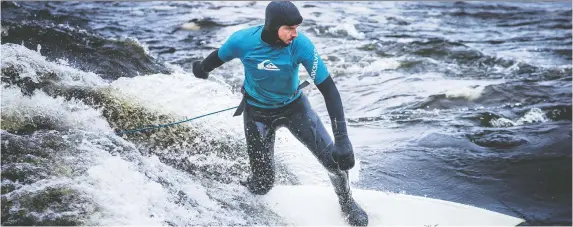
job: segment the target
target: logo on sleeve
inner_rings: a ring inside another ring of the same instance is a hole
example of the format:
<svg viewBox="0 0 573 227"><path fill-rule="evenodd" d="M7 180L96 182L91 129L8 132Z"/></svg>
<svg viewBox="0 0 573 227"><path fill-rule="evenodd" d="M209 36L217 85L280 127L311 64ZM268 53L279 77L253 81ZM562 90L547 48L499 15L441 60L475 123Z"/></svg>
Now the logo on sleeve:
<svg viewBox="0 0 573 227"><path fill-rule="evenodd" d="M260 70L280 71L280 69L274 64L269 60L264 60L264 61L258 64L257 67Z"/></svg>
<svg viewBox="0 0 573 227"><path fill-rule="evenodd" d="M318 60L319 56L317 51L318 50L314 49L314 55L313 64L310 76L313 80L315 79L318 66Z"/></svg>

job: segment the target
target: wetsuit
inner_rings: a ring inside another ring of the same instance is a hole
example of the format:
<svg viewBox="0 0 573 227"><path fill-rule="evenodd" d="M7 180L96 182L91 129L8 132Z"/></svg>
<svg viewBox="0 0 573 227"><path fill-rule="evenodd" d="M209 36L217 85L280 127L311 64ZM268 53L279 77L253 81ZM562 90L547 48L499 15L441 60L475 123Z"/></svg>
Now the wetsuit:
<svg viewBox="0 0 573 227"><path fill-rule="evenodd" d="M342 103L339 93L327 69L310 39L301 32L288 46L278 38L278 29L283 25L293 26L302 23L302 17L294 5L286 1L272 2L267 7L265 24L240 30L236 32L219 48L202 61L193 62L193 72L197 78L207 78L209 72L232 59L239 58L244 66L245 78L243 88L246 105L237 112L243 114L244 127L250 164L251 176L243 183L253 194L265 194L273 187L275 178L274 157L275 132L280 127L285 127L300 141L305 145L328 171L343 212L347 215L349 223L353 225L366 225L368 221L367 215L352 198L349 185L348 170L354 166L354 154L347 133ZM324 96L334 135L334 143L319 117L312 108L307 98L299 88L299 79L298 72L300 63L304 66L314 83Z"/></svg>

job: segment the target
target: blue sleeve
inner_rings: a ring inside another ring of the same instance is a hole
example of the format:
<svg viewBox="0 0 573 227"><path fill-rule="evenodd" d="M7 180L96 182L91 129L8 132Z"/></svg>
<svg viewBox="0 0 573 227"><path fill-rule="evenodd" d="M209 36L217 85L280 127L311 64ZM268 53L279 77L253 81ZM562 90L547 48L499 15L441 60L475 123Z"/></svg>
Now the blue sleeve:
<svg viewBox="0 0 573 227"><path fill-rule="evenodd" d="M237 32L233 33L219 49L218 52L218 56L223 62L227 62L231 60L240 56L239 46L238 44L240 40L238 37L238 35Z"/></svg>
<svg viewBox="0 0 573 227"><path fill-rule="evenodd" d="M299 33L299 37L297 37L296 53L300 63L304 64L303 65L314 82L316 86L317 85L323 82L329 75L328 71L325 65L310 39L301 33Z"/></svg>

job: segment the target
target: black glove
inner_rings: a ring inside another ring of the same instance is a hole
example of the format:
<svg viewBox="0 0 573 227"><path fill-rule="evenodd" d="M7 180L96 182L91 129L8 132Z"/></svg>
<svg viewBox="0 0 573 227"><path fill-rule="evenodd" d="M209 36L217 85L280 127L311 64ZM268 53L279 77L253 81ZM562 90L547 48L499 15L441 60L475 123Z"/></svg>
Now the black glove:
<svg viewBox="0 0 573 227"><path fill-rule="evenodd" d="M196 61L192 63L193 69L193 73L196 78L207 79L209 75L209 72L204 71L203 66L201 62L202 61Z"/></svg>
<svg viewBox="0 0 573 227"><path fill-rule="evenodd" d="M334 161L338 164L340 170L346 171L354 167L355 163L354 154L353 150L352 145L346 131L346 121L336 121L332 123L333 128L334 136L335 141L334 148L332 152L332 157Z"/></svg>

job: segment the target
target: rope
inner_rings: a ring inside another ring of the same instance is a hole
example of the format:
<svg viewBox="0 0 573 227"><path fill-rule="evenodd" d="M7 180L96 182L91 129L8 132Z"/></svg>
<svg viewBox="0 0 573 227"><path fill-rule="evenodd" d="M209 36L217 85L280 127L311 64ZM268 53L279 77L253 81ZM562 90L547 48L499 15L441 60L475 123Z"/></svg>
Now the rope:
<svg viewBox="0 0 573 227"><path fill-rule="evenodd" d="M130 130L125 130L117 132L116 131L116 135L120 135L125 134L139 132L154 129L167 127L178 124L190 121L197 119L214 114L234 109L235 109L239 106L234 106L236 107L232 107L225 109L206 114L202 115L192 118L176 122L168 123L169 124L152 125L140 128L138 128Z"/></svg>

